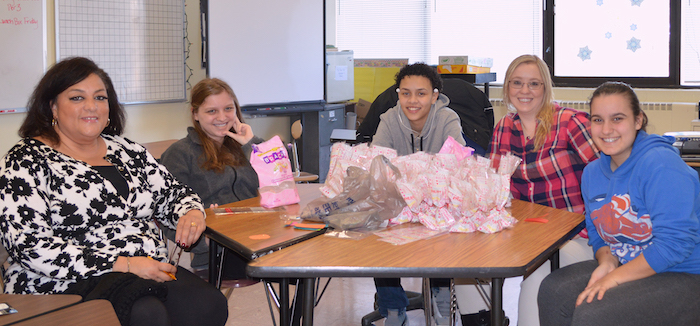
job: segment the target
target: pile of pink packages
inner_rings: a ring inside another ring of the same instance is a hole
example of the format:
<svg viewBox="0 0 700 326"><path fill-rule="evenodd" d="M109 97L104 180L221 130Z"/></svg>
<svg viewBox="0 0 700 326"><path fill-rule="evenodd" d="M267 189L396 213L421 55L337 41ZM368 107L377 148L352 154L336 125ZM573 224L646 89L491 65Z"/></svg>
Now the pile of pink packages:
<svg viewBox="0 0 700 326"><path fill-rule="evenodd" d="M363 144L352 146L342 143L336 143L332 146L330 168L325 184L320 190L326 197L331 198L343 192L343 182L348 167L355 166L368 170L373 157L383 155L400 170L401 176L396 182L398 189L406 204L401 213L389 222L394 224L410 222L419 222L432 230L447 229L451 232L462 232L467 233L477 231L488 233L493 233L512 226L518 221L508 213L505 208L510 206L510 178L522 159L510 154L501 157L499 165L496 169L491 167L491 161L484 157L473 155L473 149L463 146L449 136L438 154L429 154L421 152L399 157L393 149Z"/></svg>

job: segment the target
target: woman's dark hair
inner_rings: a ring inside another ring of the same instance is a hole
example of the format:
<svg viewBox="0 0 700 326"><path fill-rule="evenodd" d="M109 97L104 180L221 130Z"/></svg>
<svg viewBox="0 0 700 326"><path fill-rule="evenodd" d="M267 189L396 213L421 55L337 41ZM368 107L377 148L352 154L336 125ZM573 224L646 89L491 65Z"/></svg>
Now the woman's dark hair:
<svg viewBox="0 0 700 326"><path fill-rule="evenodd" d="M607 95L620 94L627 98L635 118L642 116L642 124L640 130L646 131L646 127L648 123L648 119L645 113L641 108L640 102L637 95L630 85L623 82L609 81L602 84L593 92L589 101L589 107L591 109L594 99L600 96Z"/></svg>
<svg viewBox="0 0 700 326"><path fill-rule="evenodd" d="M222 80L215 78L205 78L193 87L191 93L191 106L192 122L195 130L199 136L204 150L204 161L201 167L207 170L212 170L221 173L224 171L225 166L243 166L247 160L242 148L241 144L229 137L224 137L223 145L219 147L205 132L202 128L199 122L195 120L194 114L198 112L200 107L209 96L216 95L226 92L232 99L236 110L236 114L240 122L244 123L240 105L234 92L230 86ZM235 133L232 127L230 131Z"/></svg>
<svg viewBox="0 0 700 326"><path fill-rule="evenodd" d="M443 84L442 79L438 73L436 69L424 63L413 63L415 64L405 66L395 75L395 80L397 87L399 86L401 81L404 77L411 76L422 76L427 78L430 80L432 88L437 89L440 93L443 88Z"/></svg>
<svg viewBox="0 0 700 326"><path fill-rule="evenodd" d="M27 104L28 113L18 133L22 138L42 136L57 145L61 140L52 125L53 115L51 107L56 102L58 95L70 87L82 81L92 74L97 75L105 85L108 99L109 113L109 124L101 133L111 135L122 135L125 122L125 116L123 108L119 103L117 95L110 78L107 73L96 65L92 60L82 57L72 57L57 63L49 69L36 86Z"/></svg>

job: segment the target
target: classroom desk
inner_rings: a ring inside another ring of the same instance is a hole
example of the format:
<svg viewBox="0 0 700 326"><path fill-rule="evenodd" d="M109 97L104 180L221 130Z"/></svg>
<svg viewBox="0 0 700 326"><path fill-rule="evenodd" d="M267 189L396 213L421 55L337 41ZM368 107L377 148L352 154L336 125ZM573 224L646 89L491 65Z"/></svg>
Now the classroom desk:
<svg viewBox="0 0 700 326"><path fill-rule="evenodd" d="M234 251L250 261L270 253L317 236L323 233L326 229L317 231L299 230L289 227L285 227L286 221L282 215L298 216L302 208L312 200L322 196L319 190L321 184L296 184L300 198L300 204L285 206L285 212L265 213L250 213L230 215L214 215L210 208L205 210L207 227L205 234L210 238L209 249L210 257L209 282L217 286L220 261L217 256L218 246L222 246ZM280 325L288 325L290 314L288 300L289 296L288 279L284 279L280 287L280 296L286 304L280 304ZM260 198L257 197L233 203L219 206L220 207L260 207ZM250 239L261 234L270 236L266 239Z"/></svg>
<svg viewBox="0 0 700 326"><path fill-rule="evenodd" d="M53 312L46 314L18 323L13 325L22 326L66 325L77 326L91 326L95 325L106 326L121 326L120 322L110 302L106 300L91 300Z"/></svg>
<svg viewBox="0 0 700 326"><path fill-rule="evenodd" d="M304 285L303 320L304 325L313 325L314 278L323 277L418 277L441 278L492 278L492 307L491 311L492 325L502 325L504 317L502 313L502 287L505 278L526 275L538 268L548 258L553 257L553 268L558 267L558 249L583 228L584 215L517 200L513 200L510 212L519 222L512 228L494 234L472 233L451 233L403 245L395 245L380 241L376 235L371 235L359 240L346 240L322 236L313 238L254 260L247 267L248 275L261 278L306 278ZM529 217L542 217L549 219L547 223L524 222Z"/></svg>
<svg viewBox="0 0 700 326"><path fill-rule="evenodd" d="M0 325L7 325L22 320L24 320L78 303L82 298L78 295L40 295L18 294L0 294L0 302L4 302L15 308L18 312L14 314L0 316Z"/></svg>

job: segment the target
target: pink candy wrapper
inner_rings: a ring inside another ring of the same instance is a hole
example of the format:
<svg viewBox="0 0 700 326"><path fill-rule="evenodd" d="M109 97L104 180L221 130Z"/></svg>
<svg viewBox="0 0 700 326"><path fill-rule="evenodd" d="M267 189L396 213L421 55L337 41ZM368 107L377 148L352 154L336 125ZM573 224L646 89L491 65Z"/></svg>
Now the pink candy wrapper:
<svg viewBox="0 0 700 326"><path fill-rule="evenodd" d="M341 192L348 166L355 166L368 170L367 164L373 157L381 154L386 156L401 173L401 177L396 180L396 186L406 205L399 214L390 220L391 225L418 221L431 230L448 230L452 232L476 232L493 233L510 227L517 222L504 208L510 206L510 177L520 164L520 158L509 153L498 157L497 163L480 156L473 156L473 149L463 146L449 136L438 154L430 154L423 152L397 157L394 150L375 146L359 145L352 147L344 143L334 143L331 154L331 167L325 184L321 189L322 193L331 198Z"/></svg>
<svg viewBox="0 0 700 326"><path fill-rule="evenodd" d="M250 162L252 166L258 174L260 188L259 189L261 206L270 208L298 203L300 200L297 190L286 149L278 136L274 136L273 138L267 141L253 146L253 151L251 154Z"/></svg>

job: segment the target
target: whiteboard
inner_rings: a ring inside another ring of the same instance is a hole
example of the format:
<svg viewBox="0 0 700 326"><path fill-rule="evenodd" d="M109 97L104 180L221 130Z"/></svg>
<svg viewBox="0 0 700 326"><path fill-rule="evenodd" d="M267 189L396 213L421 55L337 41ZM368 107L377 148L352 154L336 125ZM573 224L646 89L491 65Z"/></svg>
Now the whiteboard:
<svg viewBox="0 0 700 326"><path fill-rule="evenodd" d="M252 1L208 0L208 76L222 79L231 85L238 98L241 105L255 105L276 103L319 102L324 100L325 64L324 23L324 0L256 0Z"/></svg>
<svg viewBox="0 0 700 326"><path fill-rule="evenodd" d="M126 104L180 101L184 101L186 97L184 33L184 4L182 0L56 0L56 47L57 61L74 56L82 56L90 58L109 74L121 102Z"/></svg>
<svg viewBox="0 0 700 326"><path fill-rule="evenodd" d="M2 47L0 54L0 113L24 112L28 100L34 88L45 72L46 56L45 1L2 0L0 4L0 43Z"/></svg>

